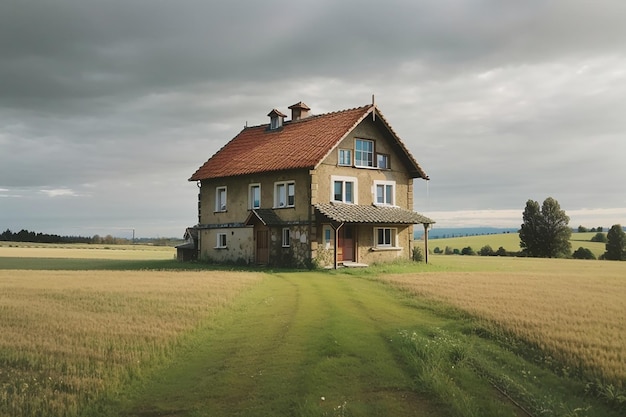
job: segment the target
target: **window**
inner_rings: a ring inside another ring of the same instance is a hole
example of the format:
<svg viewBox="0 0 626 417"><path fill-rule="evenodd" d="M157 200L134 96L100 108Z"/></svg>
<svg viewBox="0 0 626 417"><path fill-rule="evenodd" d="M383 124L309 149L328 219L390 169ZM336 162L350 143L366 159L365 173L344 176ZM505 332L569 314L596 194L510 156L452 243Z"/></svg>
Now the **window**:
<svg viewBox="0 0 626 417"><path fill-rule="evenodd" d="M375 204L380 205L395 205L395 182L391 181L375 181Z"/></svg>
<svg viewBox="0 0 626 417"><path fill-rule="evenodd" d="M288 228L283 228L282 231L282 247L289 247L290 245L290 229Z"/></svg>
<svg viewBox="0 0 626 417"><path fill-rule="evenodd" d="M377 167L381 169L388 169L390 168L389 161L389 155L385 154L377 154Z"/></svg>
<svg viewBox="0 0 626 417"><path fill-rule="evenodd" d="M356 203L357 187L356 188L357 180L355 177L349 177L331 176L332 189L331 192L331 201L338 202L354 204Z"/></svg>
<svg viewBox="0 0 626 417"><path fill-rule="evenodd" d="M282 182L275 184L275 207L281 208L284 207L294 207L295 203L295 182Z"/></svg>
<svg viewBox="0 0 626 417"><path fill-rule="evenodd" d="M256 209L260 208L260 201L261 189L260 184L251 184L249 187L249 208L252 209Z"/></svg>
<svg viewBox="0 0 626 417"><path fill-rule="evenodd" d="M227 188L225 187L219 187L217 188L216 189L216 200L215 211L218 212L225 212L227 209Z"/></svg>
<svg viewBox="0 0 626 417"><path fill-rule="evenodd" d="M226 240L226 234L224 233L218 233L217 235L217 239L216 248L225 248L227 247Z"/></svg>
<svg viewBox="0 0 626 417"><path fill-rule="evenodd" d="M327 249L331 247L332 241L332 232L330 226L324 226L324 247Z"/></svg>
<svg viewBox="0 0 626 417"><path fill-rule="evenodd" d="M339 152L338 165L345 166L351 166L352 164L352 150L348 149L339 149Z"/></svg>
<svg viewBox="0 0 626 417"><path fill-rule="evenodd" d="M395 245L396 234L396 230L391 228L375 228L376 243L375 241L377 247L394 247Z"/></svg>
<svg viewBox="0 0 626 417"><path fill-rule="evenodd" d="M370 140L356 139L355 144L355 165L362 167L374 167L374 142Z"/></svg>

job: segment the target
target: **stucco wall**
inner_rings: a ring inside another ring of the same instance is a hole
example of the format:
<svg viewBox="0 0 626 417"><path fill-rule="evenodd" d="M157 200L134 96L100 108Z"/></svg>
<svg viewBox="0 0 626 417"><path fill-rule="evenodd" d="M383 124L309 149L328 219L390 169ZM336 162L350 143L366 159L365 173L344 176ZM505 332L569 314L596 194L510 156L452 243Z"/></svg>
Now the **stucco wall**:
<svg viewBox="0 0 626 417"><path fill-rule="evenodd" d="M199 234L200 242L200 260L215 262L222 262L251 263L254 259L254 252L253 231L252 227L238 228L231 228L202 229ZM226 234L226 248L217 248L217 236L220 232Z"/></svg>
<svg viewBox="0 0 626 417"><path fill-rule="evenodd" d="M221 179L203 180L200 192L201 211L200 224L222 224L241 223L245 221L250 211L249 188L250 184L261 184L261 208L274 208L274 191L276 182L295 181L295 206L291 208L278 208L281 217L285 220L294 221L308 219L309 210L310 182L307 170L293 170L284 172L241 176ZM216 192L217 187L227 187L227 210L223 212L215 212Z"/></svg>

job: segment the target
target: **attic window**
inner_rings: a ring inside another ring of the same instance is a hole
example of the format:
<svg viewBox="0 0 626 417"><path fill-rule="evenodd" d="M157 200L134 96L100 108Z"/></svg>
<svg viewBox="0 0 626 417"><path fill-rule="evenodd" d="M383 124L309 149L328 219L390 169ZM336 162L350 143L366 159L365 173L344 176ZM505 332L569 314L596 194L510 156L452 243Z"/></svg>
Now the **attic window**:
<svg viewBox="0 0 626 417"><path fill-rule="evenodd" d="M270 124L269 129L272 130L276 130L282 127L283 126L284 118L287 116L282 113L276 109L273 109L268 115L270 118Z"/></svg>

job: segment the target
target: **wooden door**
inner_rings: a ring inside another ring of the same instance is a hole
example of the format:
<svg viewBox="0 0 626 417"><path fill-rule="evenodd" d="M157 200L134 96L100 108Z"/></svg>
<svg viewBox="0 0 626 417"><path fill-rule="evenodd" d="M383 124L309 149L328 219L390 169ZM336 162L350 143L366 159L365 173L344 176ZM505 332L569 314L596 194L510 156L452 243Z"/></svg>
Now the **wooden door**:
<svg viewBox="0 0 626 417"><path fill-rule="evenodd" d="M353 226L349 225L345 225L339 229L338 237L337 254L337 259L339 262L346 261L355 261L354 252L354 233Z"/></svg>
<svg viewBox="0 0 626 417"><path fill-rule="evenodd" d="M257 264L261 264L266 265L269 261L269 230L266 228L260 228L255 231L256 247L256 253L255 258Z"/></svg>

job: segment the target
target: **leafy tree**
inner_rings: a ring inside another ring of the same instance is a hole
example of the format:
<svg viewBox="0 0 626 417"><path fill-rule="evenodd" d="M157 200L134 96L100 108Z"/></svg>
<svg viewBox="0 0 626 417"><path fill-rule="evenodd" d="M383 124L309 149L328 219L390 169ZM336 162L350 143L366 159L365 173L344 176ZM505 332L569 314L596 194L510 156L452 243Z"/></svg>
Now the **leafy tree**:
<svg viewBox="0 0 626 417"><path fill-rule="evenodd" d="M607 234L606 252L603 254L604 259L611 260L626 260L626 234L620 224L614 224L609 230Z"/></svg>
<svg viewBox="0 0 626 417"><path fill-rule="evenodd" d="M606 243L607 241L607 237L604 233L600 232L597 233L592 237L590 241L593 242L599 242Z"/></svg>
<svg viewBox="0 0 626 417"><path fill-rule="evenodd" d="M526 207L523 213L523 223L519 232L522 251L526 256L551 258L558 257L566 257L570 255L571 251L571 245L569 240L571 235L571 230L568 226L569 218L563 209L562 211L558 203L553 197L547 197L540 209L538 201L528 200Z"/></svg>
<svg viewBox="0 0 626 417"><path fill-rule="evenodd" d="M585 227L581 225L578 226L578 231L579 233L583 233L588 232L588 229Z"/></svg>
<svg viewBox="0 0 626 417"><path fill-rule="evenodd" d="M596 259L595 255L591 251L590 249L582 247L580 247L575 251L573 252L572 257L575 259Z"/></svg>
<svg viewBox="0 0 626 417"><path fill-rule="evenodd" d="M485 245L479 250L479 254L482 256L493 256L495 253L491 246L489 245Z"/></svg>
<svg viewBox="0 0 626 417"><path fill-rule="evenodd" d="M475 255L475 251L469 246L467 247L466 247L461 250L461 254L464 255Z"/></svg>
<svg viewBox="0 0 626 417"><path fill-rule="evenodd" d="M507 253L505 249L504 249L501 245L495 253L496 256L507 256Z"/></svg>

